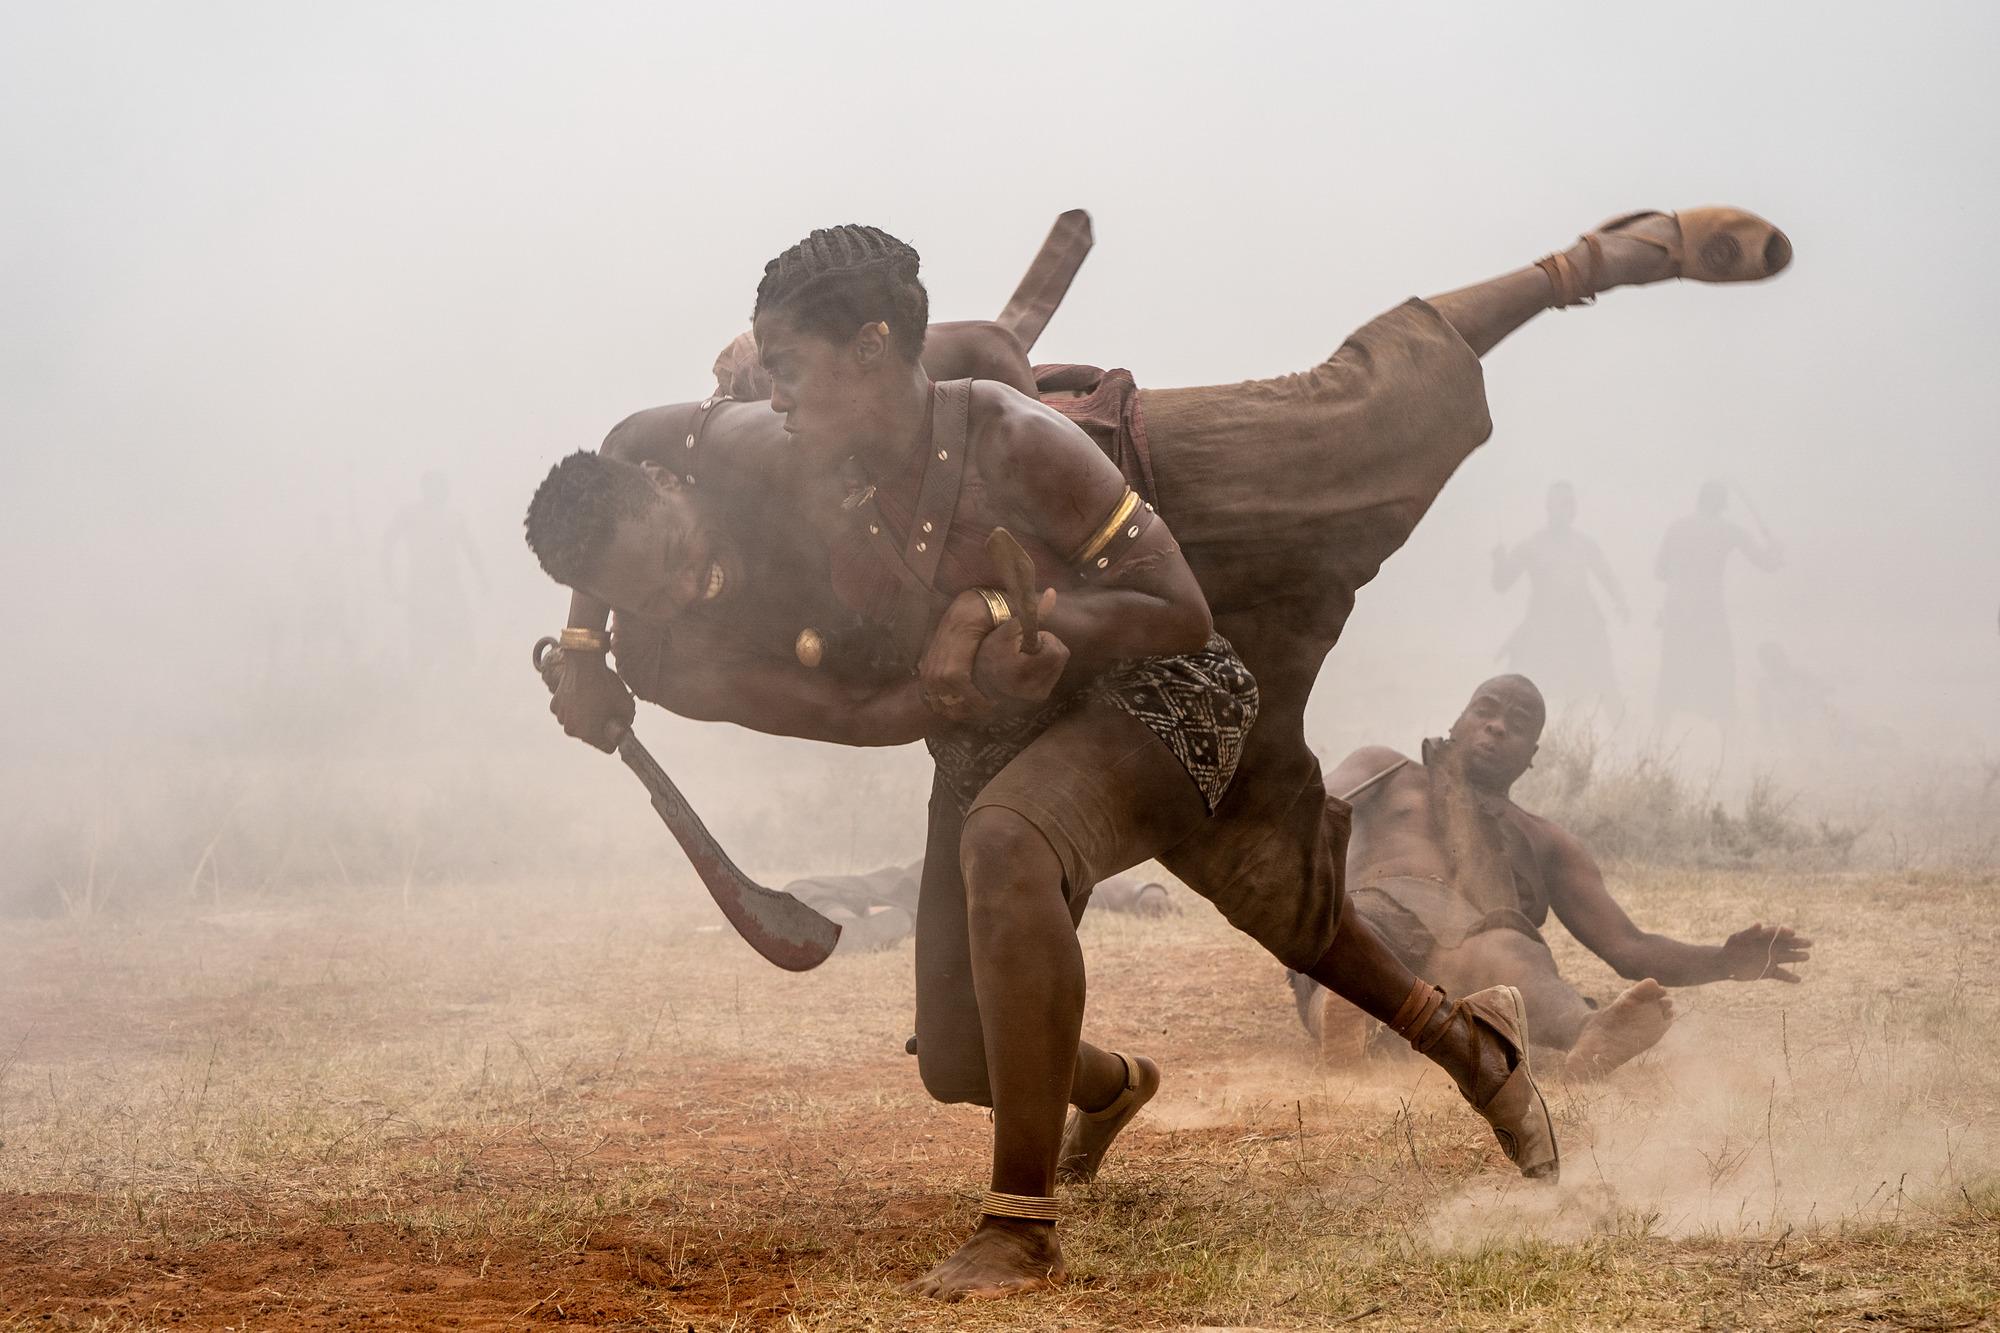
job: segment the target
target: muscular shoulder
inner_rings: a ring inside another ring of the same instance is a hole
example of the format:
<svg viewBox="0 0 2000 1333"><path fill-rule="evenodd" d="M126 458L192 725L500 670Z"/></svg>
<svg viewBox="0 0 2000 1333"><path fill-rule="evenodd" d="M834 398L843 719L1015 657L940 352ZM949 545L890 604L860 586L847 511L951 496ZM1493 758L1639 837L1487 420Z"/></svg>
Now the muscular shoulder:
<svg viewBox="0 0 2000 1333"><path fill-rule="evenodd" d="M1124 494L1124 477L1092 439L1068 419L1025 394L998 383L979 381L972 385L970 430L975 441L975 466L982 480L997 494L1026 512L1046 517L1053 525L1042 529L1051 534L1076 529L1088 535Z"/></svg>
<svg viewBox="0 0 2000 1333"><path fill-rule="evenodd" d="M1374 771L1379 771L1399 762L1405 761L1408 757L1392 747L1383 745L1369 745L1358 748L1341 761L1339 767L1344 770L1353 767L1366 767Z"/></svg>
<svg viewBox="0 0 2000 1333"><path fill-rule="evenodd" d="M1325 776L1325 786L1331 796L1345 799L1359 787L1399 764L1408 765L1391 782L1413 772L1421 773L1421 768L1391 746L1371 745L1354 750ZM1355 793L1355 800L1365 802L1372 793Z"/></svg>

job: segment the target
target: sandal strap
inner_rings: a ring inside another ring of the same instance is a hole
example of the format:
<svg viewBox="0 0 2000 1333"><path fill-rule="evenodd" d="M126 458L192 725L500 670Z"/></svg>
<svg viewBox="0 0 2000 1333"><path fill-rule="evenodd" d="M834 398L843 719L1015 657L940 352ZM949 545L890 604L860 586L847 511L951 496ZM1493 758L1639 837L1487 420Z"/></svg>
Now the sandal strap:
<svg viewBox="0 0 2000 1333"><path fill-rule="evenodd" d="M1684 238L1680 231L1678 213L1655 210L1640 210L1610 219L1597 229L1597 234L1622 233L1632 223L1646 218L1665 217L1676 223L1672 239L1666 241L1639 234L1627 234L1626 238L1653 247L1666 255L1674 270L1674 276L1680 277L1684 269Z"/></svg>
<svg viewBox="0 0 2000 1333"><path fill-rule="evenodd" d="M1599 290L1599 281L1604 270L1601 243L1594 232L1581 237L1589 257L1590 271L1587 276L1579 273L1576 265L1565 252L1554 252L1536 262L1547 277L1552 287L1552 306L1557 309L1594 304Z"/></svg>
<svg viewBox="0 0 2000 1333"><path fill-rule="evenodd" d="M1092 1121L1103 1121L1113 1119L1125 1113L1139 1090L1138 1068L1134 1060L1123 1052L1110 1052L1120 1060L1125 1070L1125 1081L1123 1089L1108 1105L1095 1111L1085 1111L1078 1107L1078 1113L1085 1119Z"/></svg>
<svg viewBox="0 0 2000 1333"><path fill-rule="evenodd" d="M1445 1000L1443 989L1419 979L1389 1024L1391 1029L1406 1040L1413 1043Z"/></svg>
<svg viewBox="0 0 2000 1333"><path fill-rule="evenodd" d="M989 1190L982 1194L979 1211L985 1216L1025 1220L1054 1222L1060 1219L1061 1201L1051 1197L1019 1195Z"/></svg>

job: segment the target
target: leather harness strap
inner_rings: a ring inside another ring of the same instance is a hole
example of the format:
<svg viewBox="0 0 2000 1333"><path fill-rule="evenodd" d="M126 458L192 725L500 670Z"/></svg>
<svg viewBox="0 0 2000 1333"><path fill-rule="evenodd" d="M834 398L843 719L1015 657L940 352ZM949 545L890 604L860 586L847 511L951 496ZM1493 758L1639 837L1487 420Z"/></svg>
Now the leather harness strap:
<svg viewBox="0 0 2000 1333"><path fill-rule="evenodd" d="M712 409L724 401L731 401L731 395L721 394L700 401L691 412L686 428L682 466L674 469L682 483L691 487L695 485L697 476L695 466L699 441Z"/></svg>
<svg viewBox="0 0 2000 1333"><path fill-rule="evenodd" d="M943 597L935 588L936 577L959 502L969 448L970 379L939 383L934 386L933 437L909 531L899 543L877 506L872 485L850 504L864 522L872 543L902 585L890 615L891 630L900 646L913 655L920 650Z"/></svg>
<svg viewBox="0 0 2000 1333"><path fill-rule="evenodd" d="M932 455L927 461L902 559L925 587L933 589L948 533L958 505L968 450L970 378L935 385Z"/></svg>

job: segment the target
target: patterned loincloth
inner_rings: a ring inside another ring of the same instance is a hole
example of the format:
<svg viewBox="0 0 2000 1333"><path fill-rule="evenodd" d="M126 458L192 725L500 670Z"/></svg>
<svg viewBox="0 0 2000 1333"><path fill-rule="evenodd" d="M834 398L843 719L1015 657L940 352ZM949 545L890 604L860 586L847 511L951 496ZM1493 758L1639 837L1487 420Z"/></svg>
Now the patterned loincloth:
<svg viewBox="0 0 2000 1333"><path fill-rule="evenodd" d="M1258 688L1252 675L1225 638L1214 634L1201 650L1187 655L1140 659L1113 667L1073 693L1029 713L978 726L957 726L934 731L926 741L941 777L962 811L968 810L982 789L1017 755L1059 718L1090 701L1108 704L1139 720L1165 744L1196 784L1211 815L1229 787L1258 709Z"/></svg>

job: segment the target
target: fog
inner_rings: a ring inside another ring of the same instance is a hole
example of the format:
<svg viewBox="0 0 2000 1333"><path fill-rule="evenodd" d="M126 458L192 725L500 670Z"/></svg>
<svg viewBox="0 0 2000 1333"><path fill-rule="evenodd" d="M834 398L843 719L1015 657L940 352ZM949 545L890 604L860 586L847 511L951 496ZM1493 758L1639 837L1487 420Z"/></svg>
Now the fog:
<svg viewBox="0 0 2000 1333"><path fill-rule="evenodd" d="M274 764L314 774L300 801L361 789L396 819L477 831L452 873L524 871L531 847L660 854L643 802L615 765L556 732L526 654L567 605L520 541L520 513L546 467L639 407L703 395L714 351L744 326L761 264L816 225L871 221L918 246L937 318L996 314L1057 211L1090 208L1099 243L1035 356L1131 368L1142 386L1206 383L1306 369L1380 308L1523 265L1614 213L1727 201L1784 226L1798 250L1793 270L1764 287L1659 286L1539 318L1486 359L1496 431L1361 600L1314 705L1314 742L1333 756L1364 740L1408 745L1446 725L1525 615L1527 584L1494 590L1492 549L1531 537L1560 479L1631 607L1606 628L1630 744L1662 744L1738 782L1767 767L1844 798L2000 751L2000 552L1990 400L2000 259L1992 238L2000 122L1988 78L2000 20L1990 5L1677 6L1670 13L1575 6L1007 6L980 20L949 6L280 5L14 5L0 24L5 522L0 527L13 644L0 737L13 804L1 901L45 905L116 825L188 822L174 848L213 849L227 813L272 795ZM640 729L756 874L915 852L925 783L921 752L854 755L646 712ZM1778 569L1729 568L1737 721L1725 745L1693 723L1656 723L1662 536L1711 478L1728 483L1732 521L1783 546ZM1775 643L1839 721L1794 744L1758 713L1759 649ZM461 586L415 608L391 597L431 539ZM407 876L446 851L435 833L383 853ZM450 487L441 510L399 518L432 472ZM282 866L245 881L210 870L215 894L282 884ZM198 860L175 850L171 886L204 892ZM441 604L463 609L463 634L425 631ZM799 828L793 798L834 824Z"/></svg>

